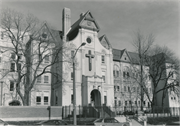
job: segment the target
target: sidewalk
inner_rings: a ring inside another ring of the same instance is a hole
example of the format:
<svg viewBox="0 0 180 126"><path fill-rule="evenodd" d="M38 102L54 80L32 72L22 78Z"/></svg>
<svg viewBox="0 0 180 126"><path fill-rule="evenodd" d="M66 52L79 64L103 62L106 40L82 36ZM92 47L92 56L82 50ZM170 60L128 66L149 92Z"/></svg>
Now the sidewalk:
<svg viewBox="0 0 180 126"><path fill-rule="evenodd" d="M137 120L131 119L132 123L132 126L143 126L143 125L136 121Z"/></svg>

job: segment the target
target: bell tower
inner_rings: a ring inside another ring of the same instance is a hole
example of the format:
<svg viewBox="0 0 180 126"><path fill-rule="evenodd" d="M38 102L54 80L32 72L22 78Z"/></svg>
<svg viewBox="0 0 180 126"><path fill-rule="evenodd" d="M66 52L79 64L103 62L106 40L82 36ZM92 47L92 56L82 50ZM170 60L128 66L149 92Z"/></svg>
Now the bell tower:
<svg viewBox="0 0 180 126"><path fill-rule="evenodd" d="M63 40L65 40L66 42L66 37L67 33L69 30L71 26L71 10L68 8L63 8L62 15L62 26L63 36Z"/></svg>

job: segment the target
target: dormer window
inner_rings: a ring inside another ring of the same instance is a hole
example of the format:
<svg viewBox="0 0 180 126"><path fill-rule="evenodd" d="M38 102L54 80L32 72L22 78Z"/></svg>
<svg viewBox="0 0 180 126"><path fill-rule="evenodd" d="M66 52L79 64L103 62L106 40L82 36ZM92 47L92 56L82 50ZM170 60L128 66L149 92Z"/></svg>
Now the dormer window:
<svg viewBox="0 0 180 126"><path fill-rule="evenodd" d="M126 57L123 59L126 60Z"/></svg>

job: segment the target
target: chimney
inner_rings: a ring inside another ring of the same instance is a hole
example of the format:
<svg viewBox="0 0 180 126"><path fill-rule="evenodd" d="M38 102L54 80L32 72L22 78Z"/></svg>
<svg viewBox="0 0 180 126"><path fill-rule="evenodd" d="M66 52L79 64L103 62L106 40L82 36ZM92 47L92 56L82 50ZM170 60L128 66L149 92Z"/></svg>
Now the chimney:
<svg viewBox="0 0 180 126"><path fill-rule="evenodd" d="M62 25L63 39L66 40L66 37L67 33L71 26L71 10L68 8L63 8L62 17Z"/></svg>
<svg viewBox="0 0 180 126"><path fill-rule="evenodd" d="M81 13L80 15L80 19L83 15L84 16L85 13Z"/></svg>

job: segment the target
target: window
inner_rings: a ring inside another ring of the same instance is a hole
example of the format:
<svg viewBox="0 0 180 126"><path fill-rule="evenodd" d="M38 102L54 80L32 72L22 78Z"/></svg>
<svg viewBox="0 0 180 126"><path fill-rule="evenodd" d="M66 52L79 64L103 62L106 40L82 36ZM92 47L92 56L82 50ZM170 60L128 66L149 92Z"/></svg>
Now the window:
<svg viewBox="0 0 180 126"><path fill-rule="evenodd" d="M44 76L44 83L48 83L49 81L49 76Z"/></svg>
<svg viewBox="0 0 180 126"><path fill-rule="evenodd" d="M137 105L137 101L135 101L135 105Z"/></svg>
<svg viewBox="0 0 180 126"><path fill-rule="evenodd" d="M11 57L14 61L16 57L15 54L15 53L11 53Z"/></svg>
<svg viewBox="0 0 180 126"><path fill-rule="evenodd" d="M71 72L71 80L73 80L73 72Z"/></svg>
<svg viewBox="0 0 180 126"><path fill-rule="evenodd" d="M127 101L125 101L125 105L127 105Z"/></svg>
<svg viewBox="0 0 180 126"><path fill-rule="evenodd" d="M119 86L117 86L117 91L119 91Z"/></svg>
<svg viewBox="0 0 180 126"><path fill-rule="evenodd" d="M22 54L19 54L18 57L19 60L23 59L22 58Z"/></svg>
<svg viewBox="0 0 180 126"><path fill-rule="evenodd" d="M14 91L14 82L10 81L10 91Z"/></svg>
<svg viewBox="0 0 180 126"><path fill-rule="evenodd" d="M15 72L15 63L11 63L10 73L11 72Z"/></svg>
<svg viewBox="0 0 180 126"><path fill-rule="evenodd" d="M130 92L130 87L128 85L128 92Z"/></svg>
<svg viewBox="0 0 180 126"><path fill-rule="evenodd" d="M102 76L103 82L105 82L105 76L104 75Z"/></svg>
<svg viewBox="0 0 180 126"><path fill-rule="evenodd" d="M17 71L21 71L21 63L18 63Z"/></svg>
<svg viewBox="0 0 180 126"><path fill-rule="evenodd" d="M129 76L129 72L127 72L127 78L131 77Z"/></svg>
<svg viewBox="0 0 180 126"><path fill-rule="evenodd" d="M48 96L44 96L44 105L48 105Z"/></svg>
<svg viewBox="0 0 180 126"><path fill-rule="evenodd" d="M49 55L45 55L44 61L45 60L44 62L47 63L49 63Z"/></svg>
<svg viewBox="0 0 180 126"><path fill-rule="evenodd" d="M121 101L119 101L119 106L121 106Z"/></svg>
<svg viewBox="0 0 180 126"><path fill-rule="evenodd" d="M116 91L116 86L114 86L114 91Z"/></svg>
<svg viewBox="0 0 180 126"><path fill-rule="evenodd" d="M1 56L0 58L0 64L1 62Z"/></svg>
<svg viewBox="0 0 180 126"><path fill-rule="evenodd" d="M117 106L117 97L114 97L115 101L113 102L115 102L115 106Z"/></svg>
<svg viewBox="0 0 180 126"><path fill-rule="evenodd" d="M105 57L106 56L102 55L102 63L105 63Z"/></svg>
<svg viewBox="0 0 180 126"><path fill-rule="evenodd" d="M40 75L37 79L37 83L41 83L41 77Z"/></svg>
<svg viewBox="0 0 180 126"><path fill-rule="evenodd" d="M104 104L107 104L107 96L104 96Z"/></svg>
<svg viewBox="0 0 180 126"><path fill-rule="evenodd" d="M104 91L104 104L107 104L107 91Z"/></svg>
<svg viewBox="0 0 180 126"><path fill-rule="evenodd" d="M129 105L131 105L131 101L129 101Z"/></svg>
<svg viewBox="0 0 180 126"><path fill-rule="evenodd" d="M42 97L38 96L36 98L36 105L41 105L41 98Z"/></svg>
<svg viewBox="0 0 180 126"><path fill-rule="evenodd" d="M176 97L174 97L174 100L176 100Z"/></svg>
<svg viewBox="0 0 180 126"><path fill-rule="evenodd" d="M126 74L123 70L123 76L125 79Z"/></svg>
<svg viewBox="0 0 180 126"><path fill-rule="evenodd" d="M140 105L140 101L138 101L139 106Z"/></svg>
<svg viewBox="0 0 180 126"><path fill-rule="evenodd" d="M124 86L124 90L126 93L126 86Z"/></svg>
<svg viewBox="0 0 180 126"><path fill-rule="evenodd" d="M146 106L146 102L144 100L144 106Z"/></svg>

